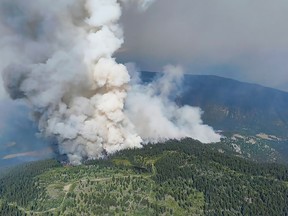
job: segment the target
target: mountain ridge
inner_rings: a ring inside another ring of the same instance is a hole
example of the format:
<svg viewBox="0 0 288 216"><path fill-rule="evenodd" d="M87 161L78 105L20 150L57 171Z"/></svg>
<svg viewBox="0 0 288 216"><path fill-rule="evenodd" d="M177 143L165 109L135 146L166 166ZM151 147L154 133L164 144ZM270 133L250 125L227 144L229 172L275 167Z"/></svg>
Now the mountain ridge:
<svg viewBox="0 0 288 216"><path fill-rule="evenodd" d="M287 138L288 124L288 93L283 91L251 83L247 83L231 79L213 75L195 75L185 74L184 77L180 92L177 95L176 101L180 106L185 105L198 106L204 111L203 116L203 121L218 130L231 131L237 131L256 134L259 133L265 133L279 136ZM144 83L149 83L156 77L162 74L158 72L149 72L145 71L141 73L141 78Z"/></svg>

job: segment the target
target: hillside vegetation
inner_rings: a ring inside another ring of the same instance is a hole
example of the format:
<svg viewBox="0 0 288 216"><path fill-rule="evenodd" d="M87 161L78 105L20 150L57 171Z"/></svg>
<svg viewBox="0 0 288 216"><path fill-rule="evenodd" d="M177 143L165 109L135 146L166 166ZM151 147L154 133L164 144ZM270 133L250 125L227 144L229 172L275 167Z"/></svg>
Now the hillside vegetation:
<svg viewBox="0 0 288 216"><path fill-rule="evenodd" d="M254 163L243 159L213 150L214 145L204 145L197 141L190 139L179 141L172 140L161 144L153 145L146 145L143 149L124 150L104 160L98 160L88 161L80 166L63 165L54 160L48 160L31 163L10 170L0 178L0 215L80 215L270 215L288 215L288 167L283 165Z"/></svg>

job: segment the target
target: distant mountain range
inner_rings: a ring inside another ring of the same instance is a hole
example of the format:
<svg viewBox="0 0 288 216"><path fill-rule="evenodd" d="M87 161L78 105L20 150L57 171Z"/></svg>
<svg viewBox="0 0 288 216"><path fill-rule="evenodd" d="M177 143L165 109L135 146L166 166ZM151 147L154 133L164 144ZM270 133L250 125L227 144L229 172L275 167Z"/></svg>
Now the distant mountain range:
<svg viewBox="0 0 288 216"><path fill-rule="evenodd" d="M241 82L231 79L209 75L192 75L186 74L183 83L181 91L177 96L176 101L179 105L186 105L199 106L204 111L203 116L204 123L212 126L218 130L230 131L231 132L235 131L250 134L265 133L287 138L288 136L288 93L271 88L265 87L259 85ZM152 72L142 72L141 77L143 82L149 82L153 80L158 73Z"/></svg>

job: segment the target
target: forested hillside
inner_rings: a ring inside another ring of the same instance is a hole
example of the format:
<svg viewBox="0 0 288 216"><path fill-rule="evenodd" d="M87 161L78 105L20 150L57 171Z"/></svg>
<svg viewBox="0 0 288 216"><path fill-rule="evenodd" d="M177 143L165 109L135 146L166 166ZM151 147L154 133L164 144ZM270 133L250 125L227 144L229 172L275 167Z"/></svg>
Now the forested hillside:
<svg viewBox="0 0 288 216"><path fill-rule="evenodd" d="M283 165L254 163L243 159L214 150L215 146L211 145L204 145L197 141L190 139L179 141L171 140L161 144L153 145L146 145L143 149L124 150L104 160L87 161L81 166L73 166L61 164L53 160L39 161L15 168L0 178L0 192L1 202L0 215L115 215L264 215L275 216L288 214L288 167Z"/></svg>

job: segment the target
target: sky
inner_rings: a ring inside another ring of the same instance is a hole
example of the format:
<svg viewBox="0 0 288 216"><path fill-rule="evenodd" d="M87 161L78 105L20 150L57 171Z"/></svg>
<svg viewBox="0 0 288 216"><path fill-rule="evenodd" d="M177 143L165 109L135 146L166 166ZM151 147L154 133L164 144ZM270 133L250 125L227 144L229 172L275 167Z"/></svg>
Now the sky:
<svg viewBox="0 0 288 216"><path fill-rule="evenodd" d="M288 65L288 30L287 26L288 14L288 0L283 0L185 0L156 0L144 14L127 7L122 16L122 24L124 28L125 40L124 46L117 54L118 60L122 62L134 61L141 70L158 71L166 64L181 64L187 73L198 74L212 74L264 85L288 91L288 75L287 71Z"/></svg>

